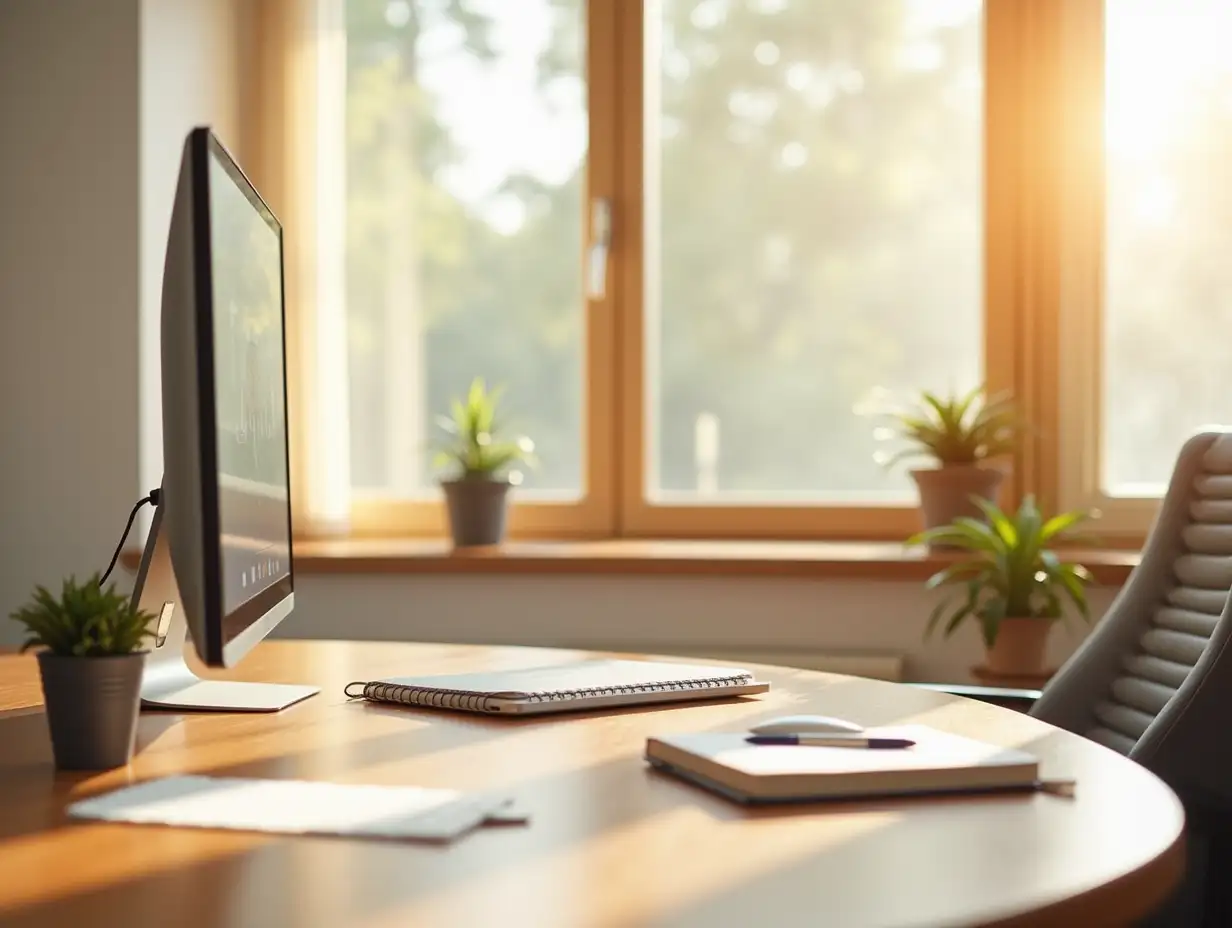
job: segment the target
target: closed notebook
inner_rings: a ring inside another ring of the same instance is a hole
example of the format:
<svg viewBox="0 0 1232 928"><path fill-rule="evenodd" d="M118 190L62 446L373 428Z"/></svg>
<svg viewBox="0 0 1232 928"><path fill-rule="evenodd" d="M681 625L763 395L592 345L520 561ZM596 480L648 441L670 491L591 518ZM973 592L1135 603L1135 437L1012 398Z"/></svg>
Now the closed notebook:
<svg viewBox="0 0 1232 928"><path fill-rule="evenodd" d="M348 684L345 694L374 701L493 714L540 714L652 703L690 701L750 695L768 691L769 683L758 682L750 671L731 667L612 659L580 661L566 664L491 672L389 678Z"/></svg>
<svg viewBox="0 0 1232 928"><path fill-rule="evenodd" d="M913 794L1035 788L1039 778L1038 759L1022 751L999 747L916 724L869 730L869 736L907 738L917 742L912 748L892 749L748 744L747 733L702 733L671 735L647 740L646 757L649 763L741 802L804 801Z"/></svg>

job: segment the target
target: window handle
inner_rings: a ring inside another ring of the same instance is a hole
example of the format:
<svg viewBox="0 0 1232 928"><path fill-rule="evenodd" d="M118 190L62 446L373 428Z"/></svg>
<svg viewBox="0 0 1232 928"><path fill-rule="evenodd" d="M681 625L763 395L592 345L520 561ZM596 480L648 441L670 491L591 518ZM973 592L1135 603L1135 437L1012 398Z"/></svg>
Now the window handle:
<svg viewBox="0 0 1232 928"><path fill-rule="evenodd" d="M587 294L589 299L596 300L604 299L606 295L606 281L609 251L611 242L612 222L611 200L598 197L592 199L590 217L590 242L587 261Z"/></svg>

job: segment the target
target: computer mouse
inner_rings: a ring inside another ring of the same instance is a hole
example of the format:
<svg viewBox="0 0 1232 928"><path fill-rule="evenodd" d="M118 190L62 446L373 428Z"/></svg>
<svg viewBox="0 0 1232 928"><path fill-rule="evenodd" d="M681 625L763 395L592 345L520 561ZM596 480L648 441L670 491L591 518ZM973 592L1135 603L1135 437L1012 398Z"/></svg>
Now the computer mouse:
<svg viewBox="0 0 1232 928"><path fill-rule="evenodd" d="M771 719L751 727L750 732L754 734L765 735L816 734L858 734L864 731L863 726L838 718L815 715L797 715Z"/></svg>

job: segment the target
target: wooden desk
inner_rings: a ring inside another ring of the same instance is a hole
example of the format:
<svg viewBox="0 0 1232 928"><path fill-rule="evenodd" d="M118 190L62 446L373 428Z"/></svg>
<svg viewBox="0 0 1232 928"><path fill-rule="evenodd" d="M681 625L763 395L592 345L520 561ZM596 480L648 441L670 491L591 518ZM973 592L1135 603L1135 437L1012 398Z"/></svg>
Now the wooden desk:
<svg viewBox="0 0 1232 928"><path fill-rule="evenodd" d="M525 926L914 925L963 924L1082 926L1122 924L1148 910L1177 883L1183 866L1182 811L1173 794L1151 774L1108 750L1017 713L926 690L806 671L766 668L774 689L761 699L556 719L491 719L350 702L341 693L345 682L387 675L527 666L575 658L578 652L377 643L279 642L262 644L236 677L321 684L322 694L275 716L146 714L141 721L137 756L131 767L95 776L53 773L33 658L0 655L0 924L7 926L318 926L326 928L369 926ZM825 711L872 725L910 720L1036 752L1048 777L1077 777L1075 799L1037 795L843 804L792 810L748 811L647 768L640 756L648 734L743 726L755 719L799 711ZM69 799L150 777L184 772L513 790L533 813L531 825L482 830L447 848L66 822L62 810Z"/></svg>

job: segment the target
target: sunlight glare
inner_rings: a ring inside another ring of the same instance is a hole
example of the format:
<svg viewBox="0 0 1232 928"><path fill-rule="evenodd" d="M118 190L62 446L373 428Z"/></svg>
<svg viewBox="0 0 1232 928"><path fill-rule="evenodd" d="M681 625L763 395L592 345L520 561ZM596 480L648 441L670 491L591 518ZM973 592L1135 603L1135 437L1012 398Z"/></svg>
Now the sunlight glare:
<svg viewBox="0 0 1232 928"><path fill-rule="evenodd" d="M1163 225L1170 221L1175 211L1177 196L1174 184L1170 178L1157 174L1144 179L1136 191L1133 207L1135 217L1145 225Z"/></svg>
<svg viewBox="0 0 1232 928"><path fill-rule="evenodd" d="M1230 66L1222 50L1232 28L1232 3L1227 0L1182 0L1170 4L1154 0L1113 0L1108 7L1107 21L1105 134L1109 158L1122 162L1145 162L1164 154L1170 139L1179 131L1187 114L1186 99L1192 99L1194 90Z"/></svg>

